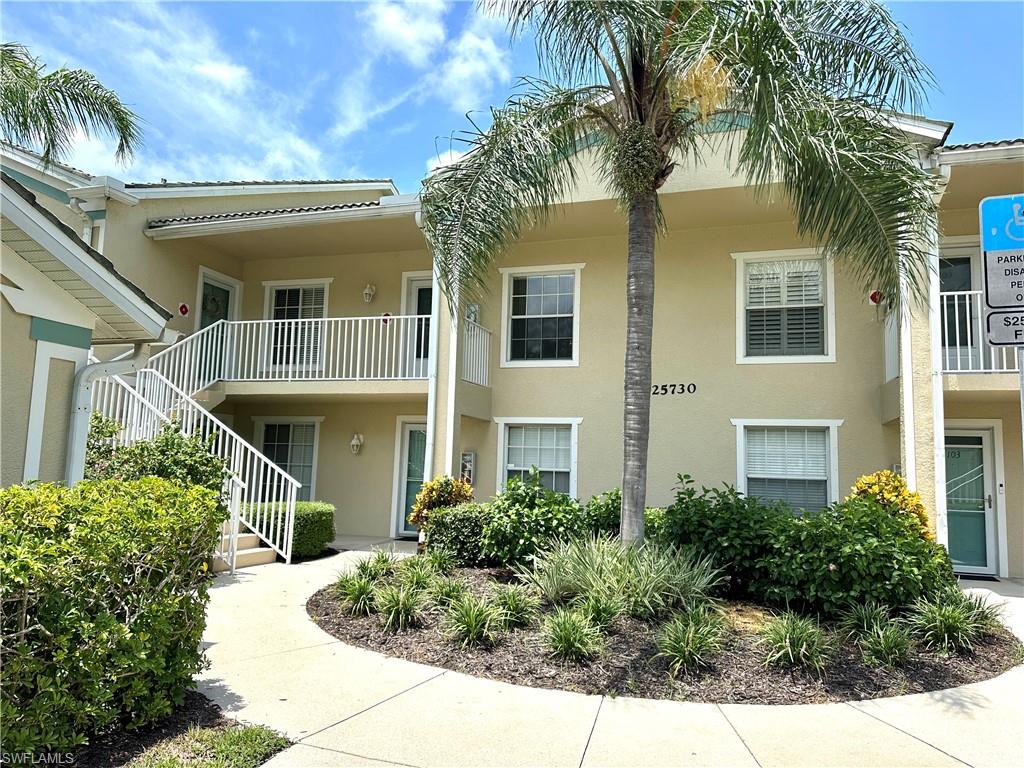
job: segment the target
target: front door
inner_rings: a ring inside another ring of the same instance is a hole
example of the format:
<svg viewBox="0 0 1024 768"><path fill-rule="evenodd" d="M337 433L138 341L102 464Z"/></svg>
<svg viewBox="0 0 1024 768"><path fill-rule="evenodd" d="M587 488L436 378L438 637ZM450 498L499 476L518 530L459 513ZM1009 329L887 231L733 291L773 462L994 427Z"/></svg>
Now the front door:
<svg viewBox="0 0 1024 768"><path fill-rule="evenodd" d="M427 377L430 348L430 318L432 311L432 284L429 278L414 278L408 282L405 311L418 317L415 323L415 338L410 341L406 365L409 377Z"/></svg>
<svg viewBox="0 0 1024 768"><path fill-rule="evenodd" d="M221 320L228 320L232 318L234 295L234 289L230 286L207 276L203 278L199 329L205 328Z"/></svg>
<svg viewBox="0 0 1024 768"><path fill-rule="evenodd" d="M945 438L946 494L948 528L948 545L955 572L969 574L996 574L996 531L993 487L994 477L992 458L991 433L985 430L947 430Z"/></svg>
<svg viewBox="0 0 1024 768"><path fill-rule="evenodd" d="M413 536L417 534L418 528L408 522L408 517L423 482L426 452L426 424L403 424L401 448L399 496L398 502L399 508L398 535L403 536Z"/></svg>

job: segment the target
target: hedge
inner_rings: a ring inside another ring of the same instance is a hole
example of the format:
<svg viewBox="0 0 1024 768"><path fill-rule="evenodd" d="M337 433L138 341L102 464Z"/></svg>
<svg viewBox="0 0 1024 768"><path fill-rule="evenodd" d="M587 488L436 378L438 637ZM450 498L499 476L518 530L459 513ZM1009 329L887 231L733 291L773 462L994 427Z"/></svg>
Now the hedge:
<svg viewBox="0 0 1024 768"><path fill-rule="evenodd" d="M334 524L335 506L326 502L318 501L296 502L292 543L292 555L299 557L312 557L320 554L335 537L335 528Z"/></svg>
<svg viewBox="0 0 1024 768"><path fill-rule="evenodd" d="M473 503L466 503L459 506L432 510L424 524L425 545L428 550L446 550L454 559L459 566L468 567L483 565L485 561L483 554L483 541L484 529L492 514L488 505Z"/></svg>
<svg viewBox="0 0 1024 768"><path fill-rule="evenodd" d="M66 749L85 742L89 736L117 723L135 728L168 714L181 700L204 663L199 644L204 630L209 578L207 564L224 517L215 491L199 486L186 486L153 477L132 481L84 481L69 489L58 485L16 486L0 490L0 584L3 684L0 696L0 718L3 722L2 749L7 752Z"/></svg>

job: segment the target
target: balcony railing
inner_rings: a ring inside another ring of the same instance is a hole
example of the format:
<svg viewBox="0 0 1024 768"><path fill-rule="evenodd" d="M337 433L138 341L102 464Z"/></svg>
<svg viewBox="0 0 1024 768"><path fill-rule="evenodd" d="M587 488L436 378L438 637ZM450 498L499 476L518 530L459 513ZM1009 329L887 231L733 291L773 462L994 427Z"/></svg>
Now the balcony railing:
<svg viewBox="0 0 1024 768"><path fill-rule="evenodd" d="M430 357L430 317L426 315L390 316L292 320L221 321L179 342L151 358L149 365L187 393L194 394L218 381L415 380L428 378Z"/></svg>
<svg viewBox="0 0 1024 768"><path fill-rule="evenodd" d="M984 316L981 291L960 291L956 292L941 292L940 298L942 345L942 367L944 372L955 373L977 372L981 373L1018 371L1016 348L995 347L988 344L985 339Z"/></svg>
<svg viewBox="0 0 1024 768"><path fill-rule="evenodd" d="M487 329L475 322L467 319L464 323L463 340L462 379L468 382L482 386L489 386L489 368L491 332Z"/></svg>

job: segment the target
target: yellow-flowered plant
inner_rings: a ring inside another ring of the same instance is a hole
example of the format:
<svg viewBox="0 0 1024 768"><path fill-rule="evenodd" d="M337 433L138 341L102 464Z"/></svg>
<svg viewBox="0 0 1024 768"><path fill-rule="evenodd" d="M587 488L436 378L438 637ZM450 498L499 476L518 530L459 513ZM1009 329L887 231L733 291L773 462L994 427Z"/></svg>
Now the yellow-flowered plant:
<svg viewBox="0 0 1024 768"><path fill-rule="evenodd" d="M929 516L919 494L909 489L903 476L889 470L883 470L859 477L852 488L848 499L870 497L882 505L891 509L896 513L909 515L915 519L920 529L922 537L930 541L935 541L935 536Z"/></svg>
<svg viewBox="0 0 1024 768"><path fill-rule="evenodd" d="M464 480L444 475L440 475L431 480L423 483L408 517L409 524L420 526L424 524L431 510L436 509L456 506L473 500L473 487Z"/></svg>

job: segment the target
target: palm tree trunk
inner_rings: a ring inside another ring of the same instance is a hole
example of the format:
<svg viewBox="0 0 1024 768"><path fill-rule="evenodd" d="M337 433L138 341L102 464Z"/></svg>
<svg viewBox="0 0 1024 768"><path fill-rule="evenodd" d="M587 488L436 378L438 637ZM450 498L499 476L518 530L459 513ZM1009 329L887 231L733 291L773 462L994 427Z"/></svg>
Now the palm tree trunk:
<svg viewBox="0 0 1024 768"><path fill-rule="evenodd" d="M644 536L644 511L646 498L647 464L650 420L650 399L652 358L651 354L654 308L654 250L656 235L657 211L656 192L652 192L630 203L628 219L627 292L627 340L625 358L623 431L624 443L622 493L621 540L626 543L641 543Z"/></svg>

